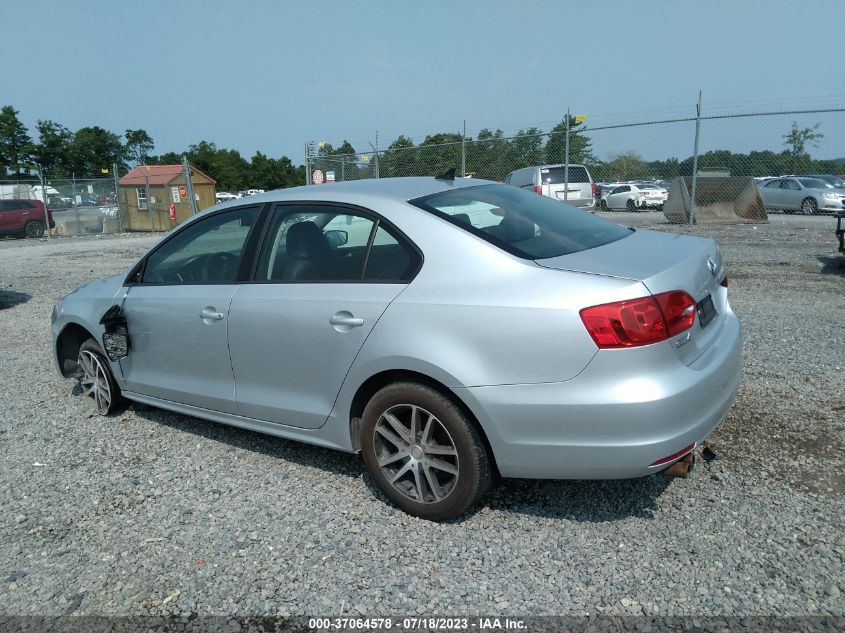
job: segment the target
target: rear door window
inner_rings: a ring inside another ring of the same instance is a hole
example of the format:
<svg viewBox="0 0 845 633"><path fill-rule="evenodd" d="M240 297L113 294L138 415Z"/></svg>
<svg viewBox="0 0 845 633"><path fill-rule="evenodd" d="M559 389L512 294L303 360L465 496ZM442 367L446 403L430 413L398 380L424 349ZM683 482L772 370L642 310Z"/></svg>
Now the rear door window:
<svg viewBox="0 0 845 633"><path fill-rule="evenodd" d="M560 167L542 168L541 173L543 184L563 184L565 181L565 168L561 165ZM569 165L568 183L589 183L590 179L589 175L585 167Z"/></svg>
<svg viewBox="0 0 845 633"><path fill-rule="evenodd" d="M539 196L531 192L503 185L482 185L443 192L412 200L411 204L442 218L463 230L467 231L508 252L523 258L536 259L555 257L589 249L622 239L631 234L631 230L545 196Z"/></svg>

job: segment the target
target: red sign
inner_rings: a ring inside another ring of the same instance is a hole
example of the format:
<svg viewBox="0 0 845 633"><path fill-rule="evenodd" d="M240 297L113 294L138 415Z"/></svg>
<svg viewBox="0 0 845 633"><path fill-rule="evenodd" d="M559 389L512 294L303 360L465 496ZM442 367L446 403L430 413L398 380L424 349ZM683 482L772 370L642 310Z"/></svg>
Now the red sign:
<svg viewBox="0 0 845 633"><path fill-rule="evenodd" d="M176 221L176 208L174 203L170 203L169 208L170 220L174 222Z"/></svg>
<svg viewBox="0 0 845 633"><path fill-rule="evenodd" d="M179 194L182 199L183 197L183 199L187 197L187 189L185 185L179 185Z"/></svg>
<svg viewBox="0 0 845 633"><path fill-rule="evenodd" d="M322 171L318 169L315 169L312 175L312 182L315 184L322 184L324 179L324 175Z"/></svg>

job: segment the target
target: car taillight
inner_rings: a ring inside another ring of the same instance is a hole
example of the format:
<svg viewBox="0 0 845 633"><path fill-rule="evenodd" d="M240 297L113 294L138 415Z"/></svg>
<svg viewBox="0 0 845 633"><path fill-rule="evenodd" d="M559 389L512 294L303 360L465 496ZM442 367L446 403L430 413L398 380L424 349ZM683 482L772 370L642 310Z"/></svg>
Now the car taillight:
<svg viewBox="0 0 845 633"><path fill-rule="evenodd" d="M672 291L652 296L604 304L582 309L579 314L588 332L598 347L604 349L634 347L656 343L667 339L684 331L693 325L695 317L695 301L684 291Z"/></svg>
<svg viewBox="0 0 845 633"><path fill-rule="evenodd" d="M597 186L593 183L591 186L592 196L595 197L597 192Z"/></svg>
<svg viewBox="0 0 845 633"><path fill-rule="evenodd" d="M535 185L533 188L533 192L538 194L542 195L543 192L542 187L541 185Z"/></svg>
<svg viewBox="0 0 845 633"><path fill-rule="evenodd" d="M722 280L721 279L720 285L726 288L728 287L729 283L729 279L727 275L726 274Z"/></svg>
<svg viewBox="0 0 845 633"><path fill-rule="evenodd" d="M695 309L696 304L693 298L683 291L673 291L655 295L665 319L667 328L667 336L672 337L690 328L694 323L696 310Z"/></svg>

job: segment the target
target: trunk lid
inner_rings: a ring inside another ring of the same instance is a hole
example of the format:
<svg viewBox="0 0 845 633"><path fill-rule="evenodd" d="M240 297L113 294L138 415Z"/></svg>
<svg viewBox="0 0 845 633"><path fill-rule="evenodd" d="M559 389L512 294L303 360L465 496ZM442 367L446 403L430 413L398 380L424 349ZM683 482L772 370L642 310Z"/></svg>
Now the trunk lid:
<svg viewBox="0 0 845 633"><path fill-rule="evenodd" d="M535 260L538 265L555 269L586 273L639 281L653 294L677 290L683 290L693 297L699 308L695 323L691 329L671 339L682 361L689 364L699 357L715 339L723 325L727 304L727 290L719 284L725 276L725 268L718 246L712 239L645 230L639 230L625 238L594 248L558 257ZM707 301L711 301L716 314L711 317L712 312Z"/></svg>

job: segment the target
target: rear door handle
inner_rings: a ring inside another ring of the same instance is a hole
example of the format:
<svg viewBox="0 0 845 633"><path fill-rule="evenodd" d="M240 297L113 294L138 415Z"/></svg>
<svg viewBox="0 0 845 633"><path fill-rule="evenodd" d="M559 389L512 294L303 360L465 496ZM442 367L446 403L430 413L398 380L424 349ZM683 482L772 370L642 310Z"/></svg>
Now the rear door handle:
<svg viewBox="0 0 845 633"><path fill-rule="evenodd" d="M360 318L356 318L351 316L340 316L336 315L329 319L330 325L336 325L354 327L358 327L364 325L364 320Z"/></svg>
<svg viewBox="0 0 845 633"><path fill-rule="evenodd" d="M218 321L223 319L224 317L223 313L217 311L213 308L206 308L202 310L200 315L201 319L205 320Z"/></svg>

